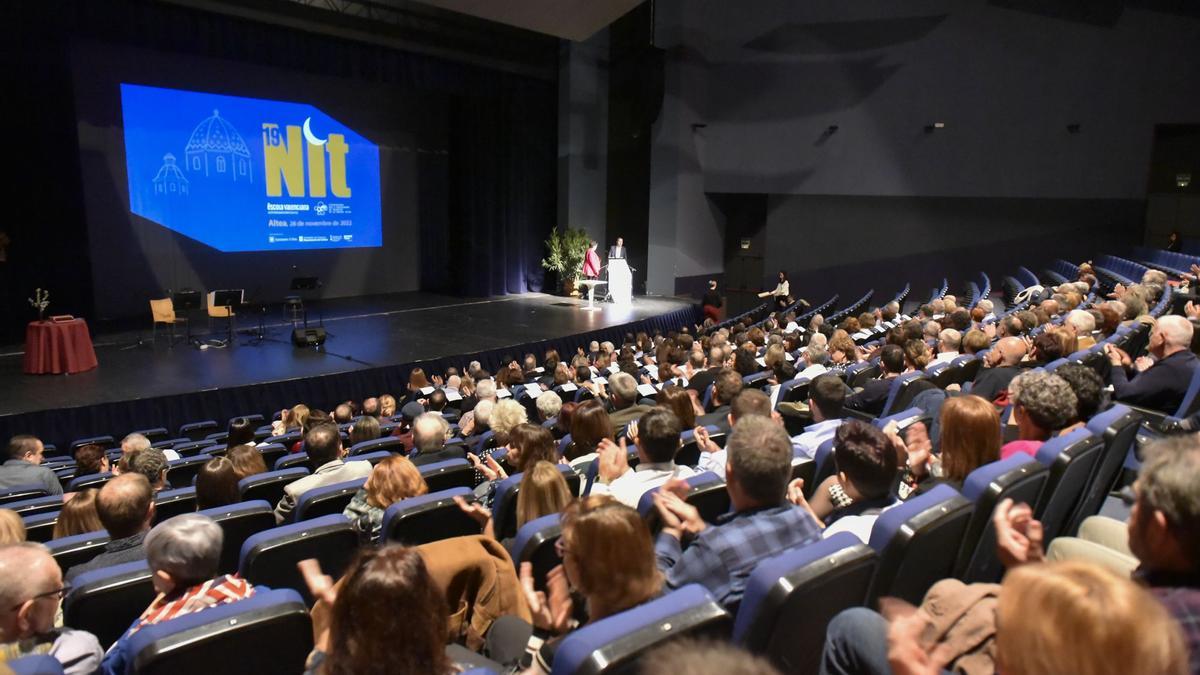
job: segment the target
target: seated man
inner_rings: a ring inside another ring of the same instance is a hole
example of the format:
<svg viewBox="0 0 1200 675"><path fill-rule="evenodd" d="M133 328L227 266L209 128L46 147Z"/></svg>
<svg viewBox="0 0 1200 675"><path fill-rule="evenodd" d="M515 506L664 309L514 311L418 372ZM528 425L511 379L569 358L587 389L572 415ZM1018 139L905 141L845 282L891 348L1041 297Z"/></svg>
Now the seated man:
<svg viewBox="0 0 1200 675"><path fill-rule="evenodd" d="M122 452L122 456L118 461L118 465L132 454L152 447L152 443L146 436L136 433L132 433L123 438L120 445ZM171 449L166 449L162 451L167 461L173 461L181 458L177 452Z"/></svg>
<svg viewBox="0 0 1200 675"><path fill-rule="evenodd" d="M762 391L755 389L748 389L740 392L734 399L726 420L729 428L734 429L741 420L753 415L772 418L772 409L769 397ZM728 463L728 451L719 447L709 436L708 431L703 427L697 427L694 431L694 437L699 445L700 457L698 468L702 471L711 471L725 479L725 470Z"/></svg>
<svg viewBox="0 0 1200 675"><path fill-rule="evenodd" d="M109 534L110 540L101 553L90 561L76 565L67 570L66 579L70 581L83 572L128 562L144 559L143 540L155 517L154 493L148 480L142 474L128 473L116 477L109 481L101 488L96 500L96 507L99 520Z"/></svg>
<svg viewBox="0 0 1200 675"><path fill-rule="evenodd" d="M819 527L808 511L792 504L786 499L793 455L790 440L781 426L768 417L752 415L739 421L728 441L729 462L726 468L726 485L733 511L720 517L715 525L705 523L695 508L686 503L676 491L683 492L687 485L681 481L672 481L654 494L655 504L664 524L655 545L659 570L664 571L667 588L674 589L693 582L703 584L722 605L729 606L740 602L748 576L760 561L788 549L819 539ZM684 549L684 538L691 541Z"/></svg>
<svg viewBox="0 0 1200 675"><path fill-rule="evenodd" d="M800 479L789 491L789 497L795 502L807 508L818 523L824 526L823 536L828 537L843 531L852 533L864 543L868 543L875 522L880 514L901 502L890 492L899 470L896 449L886 435L872 424L858 420L848 420L836 430L832 459L835 464L835 475L816 489L814 500L829 498L833 509L818 507L814 509L803 499ZM826 513L823 524L817 514Z"/></svg>
<svg viewBox="0 0 1200 675"><path fill-rule="evenodd" d="M609 399L613 409L609 414L614 436L618 434L626 425L653 409L653 406L636 403L638 399L637 382L632 375L619 371L608 378Z"/></svg>
<svg viewBox="0 0 1200 675"><path fill-rule="evenodd" d="M22 487L41 487L51 495L63 495L63 489L55 473L50 469L41 465L44 453L44 445L38 438L28 435L13 436L8 445L7 455L0 469L0 490Z"/></svg>
<svg viewBox="0 0 1200 675"><path fill-rule="evenodd" d="M845 400L845 407L854 410L865 412L873 416L880 415L886 403L893 382L897 376L905 371L905 360L903 348L893 344L888 344L881 349L879 363L881 373L879 377L868 381L861 391L856 392Z"/></svg>
<svg viewBox="0 0 1200 675"><path fill-rule="evenodd" d="M466 453L462 446L453 446L447 449L446 444L450 424L439 414L430 412L419 415L414 421L412 428L413 452L410 456L411 461L418 466L454 459L465 459ZM491 407L491 401L486 401L479 404Z"/></svg>
<svg viewBox="0 0 1200 675"><path fill-rule="evenodd" d="M984 365L975 378L970 393L993 402L1007 389L1010 382L1020 371L1019 364L1026 354L1026 343L1020 338L1015 336L1002 338L986 355ZM953 384L947 390L958 389Z"/></svg>
<svg viewBox="0 0 1200 675"><path fill-rule="evenodd" d="M285 493L275 508L276 521L281 524L288 520L300 497L309 490L359 478L366 479L371 473L372 465L365 461L342 461L347 451L343 448L338 427L331 423L322 423L309 430L304 439L304 444L313 473L288 484L284 488Z"/></svg>
<svg viewBox="0 0 1200 675"><path fill-rule="evenodd" d="M731 368L722 368L717 375L711 401L712 411L697 418L696 423L699 426L717 425L724 433L729 433L730 429L728 418L732 401L742 391L743 385L742 378L737 371Z"/></svg>
<svg viewBox="0 0 1200 675"><path fill-rule="evenodd" d="M228 604L253 596L256 590L250 583L235 575L217 575L223 543L223 529L210 518L197 514L186 514L171 518L158 525L144 538L147 562L153 574L152 583L158 595L106 654L101 671L107 675L124 675L132 664L133 654L129 653L129 642L132 635L143 628L210 608Z"/></svg>
<svg viewBox="0 0 1200 675"><path fill-rule="evenodd" d="M809 384L809 409L814 423L804 428L804 432L792 438L796 455L814 458L819 447L832 437L842 422L843 409L848 389L838 376L833 374L826 374L818 377Z"/></svg>
<svg viewBox="0 0 1200 675"><path fill-rule="evenodd" d="M962 334L957 330L952 328L948 328L941 331L938 335L938 352L935 358L935 362L950 362L959 355Z"/></svg>
<svg viewBox="0 0 1200 675"><path fill-rule="evenodd" d="M1114 398L1120 402L1172 413L1178 408L1188 388L1197 364L1197 358L1190 350L1193 332L1193 325L1184 317L1170 315L1159 318L1150 334L1148 348L1151 357L1143 356L1132 362L1129 354L1110 344L1104 348L1111 362L1110 382L1114 389ZM1131 378L1126 369L1131 369L1135 372Z"/></svg>
<svg viewBox="0 0 1200 675"><path fill-rule="evenodd" d="M143 450L136 451L124 456L122 460L123 465L122 470L126 472L140 474L146 477L155 493L171 488L171 484L167 482L168 462L163 451L157 448L149 447Z"/></svg>
<svg viewBox="0 0 1200 675"><path fill-rule="evenodd" d="M0 655L7 660L38 654L47 654L59 661L67 675L89 675L98 669L104 652L96 637L88 632L55 627L56 613L65 588L61 570L44 545L37 543L20 543L0 547L0 604L5 610L0 615Z"/></svg>
<svg viewBox="0 0 1200 675"><path fill-rule="evenodd" d="M636 509L644 492L660 486L672 478L687 478L695 474L691 468L675 464L675 456L681 445L681 422L671 410L655 407L643 415L639 421L630 424L629 436L637 448L639 463L635 469L629 467L627 446L623 438L619 446L605 437L598 447L599 458L598 481L593 485L591 494L609 494L622 503Z"/></svg>

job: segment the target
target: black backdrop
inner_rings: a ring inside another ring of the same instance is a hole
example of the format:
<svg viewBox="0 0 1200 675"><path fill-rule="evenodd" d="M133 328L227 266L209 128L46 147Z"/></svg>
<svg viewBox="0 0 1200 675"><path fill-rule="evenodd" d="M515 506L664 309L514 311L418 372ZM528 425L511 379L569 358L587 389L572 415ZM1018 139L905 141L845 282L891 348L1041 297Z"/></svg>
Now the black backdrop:
<svg viewBox="0 0 1200 675"><path fill-rule="evenodd" d="M444 197L448 202L449 224L421 238L422 288L477 296L541 289L540 242L554 225L557 81L465 64L163 4L118 0L48 0L44 2L1 3L0 12L0 68L6 101L2 107L8 135L10 165L25 168L0 182L6 213L1 226L13 240L7 263L0 263L2 341L18 341L33 312L24 301L35 286L51 289L51 312L68 312L87 317L93 313L85 215L72 85L71 52L76 42L86 40L250 63L312 74L441 93L448 97L450 168ZM557 52L549 50L545 57L552 66Z"/></svg>

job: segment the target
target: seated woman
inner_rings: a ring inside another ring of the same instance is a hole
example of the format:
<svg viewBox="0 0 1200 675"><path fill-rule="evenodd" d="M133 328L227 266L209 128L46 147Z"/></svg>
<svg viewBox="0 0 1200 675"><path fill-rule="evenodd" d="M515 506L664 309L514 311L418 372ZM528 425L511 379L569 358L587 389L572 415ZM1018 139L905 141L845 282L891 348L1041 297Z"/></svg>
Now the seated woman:
<svg viewBox="0 0 1200 675"><path fill-rule="evenodd" d="M613 426L602 402L593 399L582 403L575 410L572 416L571 429L572 442L565 452L565 456L575 470L583 472L597 457L596 449L603 438L614 440Z"/></svg>
<svg viewBox="0 0 1200 675"><path fill-rule="evenodd" d="M538 425L525 422L516 425L507 434L506 453L503 458L503 463L515 473L522 473L539 461L557 463L557 445L550 431ZM490 504L497 483L509 477L508 470L490 454L481 460L475 453L468 453L467 457L477 471L484 475L485 481L475 488L476 494L486 505Z"/></svg>
<svg viewBox="0 0 1200 675"><path fill-rule="evenodd" d="M544 460L539 460L523 472L517 495L516 510L516 529L518 530L528 522L547 515L560 512L573 498L565 479L555 464ZM454 500L462 511L480 523L484 535L496 538L491 509L479 502L467 502L462 496L455 496ZM501 542L507 547L511 542L511 538L506 538Z"/></svg>
<svg viewBox="0 0 1200 675"><path fill-rule="evenodd" d="M17 513L9 509L0 508L0 546L20 543L26 541L26 531L23 520Z"/></svg>
<svg viewBox="0 0 1200 675"><path fill-rule="evenodd" d="M247 445L235 446L226 452L226 456L232 464L238 480L265 472L268 470L261 452L257 448Z"/></svg>
<svg viewBox="0 0 1200 675"><path fill-rule="evenodd" d="M377 418L369 416L364 416L355 420L349 431L349 441L347 447L351 448L359 443L377 439L381 437L380 423Z"/></svg>
<svg viewBox="0 0 1200 675"><path fill-rule="evenodd" d="M299 404L289 409L286 408L281 411L281 418L272 422L272 436L278 436L295 429L302 427L305 423L310 412L308 407L303 404Z"/></svg>
<svg viewBox="0 0 1200 675"><path fill-rule="evenodd" d="M251 584L235 575L217 575L223 540L223 529L210 518L197 514L186 514L171 518L155 526L146 536L143 544L148 565L153 574L152 583L158 595L106 654L100 670L107 675L124 675L128 666L131 670L133 654L128 653L129 641L134 634L146 626L157 624L182 616L251 597L256 591Z"/></svg>
<svg viewBox="0 0 1200 675"><path fill-rule="evenodd" d="M88 444L78 448L75 453L76 469L76 476L82 476L108 472L111 466L107 453L103 446L96 444Z"/></svg>
<svg viewBox="0 0 1200 675"><path fill-rule="evenodd" d="M551 673L555 654L564 636L576 627L606 618L656 598L661 593L663 578L656 566L652 539L645 523L636 511L606 496L589 496L572 502L562 513L562 534L555 546L563 563L548 573L545 592L535 590L532 564L521 563L520 575L533 618L533 626L522 632L514 629L515 620L506 620L504 630L489 635L489 651L494 657L501 653L512 653L512 645L492 647L491 641L502 632L506 639L526 645L527 649L521 665L528 667L527 673ZM582 606L575 604L576 595L584 600Z"/></svg>
<svg viewBox="0 0 1200 675"><path fill-rule="evenodd" d="M1078 413L1078 401L1069 384L1057 375L1039 370L1032 370L1020 374L1009 384L1009 394L1013 402L1013 416L1018 426L1018 439L1005 444L1001 449L1001 459L1006 459L1016 453L1023 452L1031 456L1036 455L1038 448L1056 432L1071 423Z"/></svg>
<svg viewBox="0 0 1200 675"><path fill-rule="evenodd" d="M655 400L657 406L665 408L673 412L680 420L683 429L694 429L696 425L696 404L686 389L676 385L666 385L657 393Z"/></svg>
<svg viewBox="0 0 1200 675"><path fill-rule="evenodd" d="M226 450L230 449L239 445L246 445L255 446L255 428L247 418L243 417L239 417L231 420L227 431Z"/></svg>
<svg viewBox="0 0 1200 675"><path fill-rule="evenodd" d="M197 510L200 510L237 503L241 500L238 486L239 476L232 461L225 457L216 457L206 462L197 473L195 486Z"/></svg>
<svg viewBox="0 0 1200 675"><path fill-rule="evenodd" d="M379 540L384 513L389 506L401 500L426 494L429 489L420 472L409 458L399 455L395 455L380 462L373 469L362 488L358 490L342 514L351 520L354 527L364 537L374 542Z"/></svg>
<svg viewBox="0 0 1200 675"><path fill-rule="evenodd" d="M52 538L57 539L105 529L98 516L96 501L99 491L95 488L88 488L75 493L74 497L64 503L55 524Z"/></svg>
<svg viewBox="0 0 1200 675"><path fill-rule="evenodd" d="M979 396L968 395L948 398L942 406L940 414L940 454L932 454L932 445L922 422L909 427L907 443L892 435L893 442L907 455L909 496L923 494L937 485L945 483L960 490L967 475L977 468L999 459L1001 437L999 416L994 405Z"/></svg>
<svg viewBox="0 0 1200 675"><path fill-rule="evenodd" d="M445 596L428 572L424 561L416 548L389 545L379 548L363 547L337 583L323 574L315 560L302 561L299 566L311 593L318 600L312 611L313 646L304 675L333 675L371 673L419 673L431 675L449 675L460 671L445 653L448 640L448 613Z"/></svg>

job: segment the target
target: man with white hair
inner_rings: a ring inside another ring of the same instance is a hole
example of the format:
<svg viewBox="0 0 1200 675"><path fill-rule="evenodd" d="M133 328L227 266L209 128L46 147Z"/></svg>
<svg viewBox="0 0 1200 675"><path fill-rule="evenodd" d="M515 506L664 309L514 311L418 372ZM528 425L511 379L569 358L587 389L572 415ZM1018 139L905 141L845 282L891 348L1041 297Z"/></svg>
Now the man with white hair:
<svg viewBox="0 0 1200 675"><path fill-rule="evenodd" d="M994 305L992 301L988 299L980 299L976 305L978 307L984 310L985 314L983 318L984 321L995 320L996 316L994 313Z"/></svg>
<svg viewBox="0 0 1200 675"><path fill-rule="evenodd" d="M1094 316L1087 311L1076 309L1068 313L1063 325L1074 334L1077 340L1077 350L1091 349L1096 343L1093 334L1096 328Z"/></svg>
<svg viewBox="0 0 1200 675"><path fill-rule="evenodd" d="M553 391L544 391L536 400L536 406L540 420L543 422L556 418L560 411L563 402L559 394Z"/></svg>
<svg viewBox="0 0 1200 675"><path fill-rule="evenodd" d="M962 336L960 332L952 328L948 328L941 331L938 335L938 353L935 358L935 362L949 362L959 355Z"/></svg>
<svg viewBox="0 0 1200 675"><path fill-rule="evenodd" d="M120 444L123 459L134 453L151 448L153 443L144 435L137 433L131 433L122 439ZM180 459L180 455L172 449L163 449L162 451L164 456L167 461L172 461Z"/></svg>
<svg viewBox="0 0 1200 675"><path fill-rule="evenodd" d="M145 548L154 588L158 595L107 653L102 664L102 673L115 675L124 674L134 655L129 653L129 641L134 634L143 628L206 609L236 602L253 596L256 589L238 575L217 575L223 541L223 529L209 517L197 514L186 514L171 518L154 527L145 538Z"/></svg>
<svg viewBox="0 0 1200 675"><path fill-rule="evenodd" d="M449 448L445 447L449 429L449 424L440 414L429 412L420 415L414 420L412 428L413 452L410 456L411 461L418 466L434 463L451 459L466 459L466 454L461 445L456 445ZM488 401L489 409L493 405Z"/></svg>
<svg viewBox="0 0 1200 675"><path fill-rule="evenodd" d="M615 436L623 428L632 421L638 419L644 414L652 410L653 406L638 404L637 382L629 373L619 372L612 375L608 380L609 388L609 399L613 409L609 414Z"/></svg>
<svg viewBox="0 0 1200 675"><path fill-rule="evenodd" d="M1170 315L1159 318L1150 334L1148 348L1151 357L1143 356L1132 362L1129 354L1111 344L1104 347L1112 365L1110 382L1114 388L1114 397L1117 401L1172 413L1178 408L1188 388L1197 365L1197 357L1190 351L1193 329L1191 322L1181 316ZM1126 369L1134 371L1132 377Z"/></svg>
<svg viewBox="0 0 1200 675"><path fill-rule="evenodd" d="M59 661L67 675L89 675L99 668L104 653L95 636L88 632L55 627L56 614L65 590L62 571L45 546L39 543L28 542L0 547L0 629L0 655L5 661L36 654L47 654Z"/></svg>
<svg viewBox="0 0 1200 675"><path fill-rule="evenodd" d="M481 402L488 401L494 404L498 399L495 380L489 378L477 381L474 396L476 402L473 408L462 415L459 422L463 435L468 436L482 433L487 428L476 429L476 426L486 427L486 420L481 420L482 424L477 425L476 418Z"/></svg>

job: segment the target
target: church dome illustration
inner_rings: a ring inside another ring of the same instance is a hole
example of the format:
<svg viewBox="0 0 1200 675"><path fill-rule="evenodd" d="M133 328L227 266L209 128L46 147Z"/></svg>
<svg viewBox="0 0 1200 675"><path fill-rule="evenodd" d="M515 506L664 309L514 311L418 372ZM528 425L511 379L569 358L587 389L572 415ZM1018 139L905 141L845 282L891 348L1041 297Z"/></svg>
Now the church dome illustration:
<svg viewBox="0 0 1200 675"><path fill-rule="evenodd" d="M154 190L155 194L173 195L171 194L187 195L189 182L176 163L176 157L168 152L164 157L164 163L153 179Z"/></svg>
<svg viewBox="0 0 1200 675"><path fill-rule="evenodd" d="M214 110L212 115L199 123L193 131L185 149L185 159L186 167L189 172L202 173L207 177L226 177L235 182L244 180L252 182L252 171L250 151L242 136L232 124L220 116L219 110Z"/></svg>

